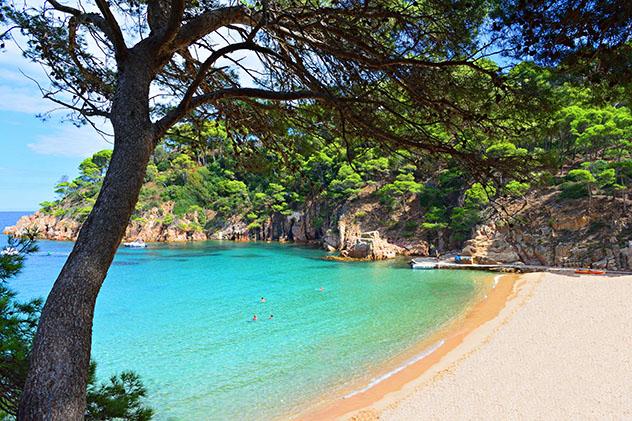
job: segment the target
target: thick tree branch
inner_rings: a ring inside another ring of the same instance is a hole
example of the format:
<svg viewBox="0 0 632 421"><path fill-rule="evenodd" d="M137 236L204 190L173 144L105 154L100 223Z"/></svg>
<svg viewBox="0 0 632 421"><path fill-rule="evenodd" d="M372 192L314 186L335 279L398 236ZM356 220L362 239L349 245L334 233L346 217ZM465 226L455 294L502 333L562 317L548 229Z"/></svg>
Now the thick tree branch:
<svg viewBox="0 0 632 421"><path fill-rule="evenodd" d="M78 9L67 6L61 4L55 0L47 0L53 7L55 10L75 16L79 17L79 16L83 15L83 12Z"/></svg>
<svg viewBox="0 0 632 421"><path fill-rule="evenodd" d="M248 9L244 6L230 6L212 10L202 14L192 19L180 28L179 33L173 42L173 47L177 50L192 44L197 40L227 25L232 24L256 25L256 21L248 14Z"/></svg>
<svg viewBox="0 0 632 421"><path fill-rule="evenodd" d="M117 60L124 59L127 54L127 49L121 29L116 19L110 10L109 6L105 0L96 0L97 5L99 9L103 15L110 30L111 40L114 44L116 56Z"/></svg>
<svg viewBox="0 0 632 421"><path fill-rule="evenodd" d="M48 3L52 5L55 10L64 13L69 14L76 18L77 23L85 23L94 25L102 32L113 45L117 58L124 58L127 52L127 48L125 44L121 30L118 24L104 0L98 0L97 3L104 5L111 18L111 21L105 17L95 13L85 13L78 9L63 5L55 0L47 0ZM102 9L100 4L100 10L104 13Z"/></svg>
<svg viewBox="0 0 632 421"><path fill-rule="evenodd" d="M327 97L323 94L318 92L302 90L300 91L277 91L255 88L238 88L229 88L219 89L210 93L196 96L191 99L186 107L177 107L165 115L165 116L155 123L156 130L161 136L172 126L188 113L200 106L224 99L237 99L241 98L248 99L258 99L276 101L291 101L303 99L326 99Z"/></svg>
<svg viewBox="0 0 632 421"><path fill-rule="evenodd" d="M185 8L185 0L172 0L171 5L171 9L169 19L162 41L163 44L169 44L176 36L181 25L184 12Z"/></svg>
<svg viewBox="0 0 632 421"><path fill-rule="evenodd" d="M185 94L178 107L187 108L191 99L207 75L210 68L219 58L228 54L241 50L246 50L263 52L267 52L268 50L250 41L244 41L246 42L237 43L228 45L213 52L201 65L194 80L189 86Z"/></svg>

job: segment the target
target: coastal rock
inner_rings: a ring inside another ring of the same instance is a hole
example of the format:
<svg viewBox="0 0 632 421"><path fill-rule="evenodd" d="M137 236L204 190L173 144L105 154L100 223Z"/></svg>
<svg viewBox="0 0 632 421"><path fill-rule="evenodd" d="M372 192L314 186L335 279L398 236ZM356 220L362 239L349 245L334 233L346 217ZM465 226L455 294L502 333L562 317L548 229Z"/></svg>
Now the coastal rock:
<svg viewBox="0 0 632 421"><path fill-rule="evenodd" d="M507 236L504 232L495 231L495 225L479 227L476 231L476 236L472 239L466 242L461 254L467 256L471 256L473 261L477 263L484 264L513 263L520 262L521 258L509 243Z"/></svg>
<svg viewBox="0 0 632 421"><path fill-rule="evenodd" d="M483 263L513 263L520 261L526 264L534 264L563 267L591 267L612 270L628 270L632 268L632 245L628 243L632 237L632 214L625 212L621 203L613 200L594 200L590 209L586 209L585 204L580 200L559 199L559 191L552 189L547 193L538 195L534 193L528 199L525 207L524 202L509 219L503 219L497 215L489 218L486 223L476 228L473 237L464 244L462 254L475 257L475 261Z"/></svg>
<svg viewBox="0 0 632 421"><path fill-rule="evenodd" d="M58 218L52 215L44 214L38 211L34 214L21 217L18 221L15 226L5 227L4 234L16 236L23 235L29 231L36 231L38 238L63 241L75 240L81 225L81 224L73 219L63 218Z"/></svg>
<svg viewBox="0 0 632 421"><path fill-rule="evenodd" d="M410 244L405 244L403 247L406 254L413 256L421 256L425 257L430 255L430 246L428 242L423 240L416 243Z"/></svg>
<svg viewBox="0 0 632 421"><path fill-rule="evenodd" d="M591 218L587 215L584 214L580 215L569 215L559 214L556 218L552 220L551 224L553 229L557 231L563 230L574 231L580 230L586 227L591 222Z"/></svg>
<svg viewBox="0 0 632 421"><path fill-rule="evenodd" d="M337 249L340 245L340 236L337 234L333 232L334 231L330 229L328 230L327 230L322 240L324 248L329 251L333 251Z"/></svg>
<svg viewBox="0 0 632 421"><path fill-rule="evenodd" d="M357 259L380 260L394 258L397 254L401 254L405 252L405 249L396 245L390 243L386 240L381 238L378 231L369 231L361 234L359 238L357 238L351 246L342 251L341 256Z"/></svg>

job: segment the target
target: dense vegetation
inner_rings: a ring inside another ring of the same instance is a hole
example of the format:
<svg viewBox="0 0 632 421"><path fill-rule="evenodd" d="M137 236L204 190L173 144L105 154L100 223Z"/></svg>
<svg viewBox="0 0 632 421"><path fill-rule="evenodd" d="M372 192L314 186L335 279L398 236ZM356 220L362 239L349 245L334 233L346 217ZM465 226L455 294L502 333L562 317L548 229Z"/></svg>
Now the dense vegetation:
<svg viewBox="0 0 632 421"><path fill-rule="evenodd" d="M26 377L29 364L28 359L36 329L42 304L42 299L35 299L24 302L18 300L14 291L7 285L10 279L20 272L28 254L38 250L32 235L21 238L10 238L5 249L12 252L0 254L0 419L14 419ZM90 421L120 419L132 421L145 421L151 419L153 411L142 403L147 391L135 372L128 371L112 376L108 383L99 383L96 378L96 364L93 360L90 369L90 377L87 394L88 404L86 410L85 419Z"/></svg>
<svg viewBox="0 0 632 421"><path fill-rule="evenodd" d="M573 85L546 70L524 62L513 70L515 88L536 93L534 102L522 105L526 111L512 123L521 127L523 137L496 139L481 137L480 142L489 144L484 152L488 158L519 158L530 164L483 179L447 156L432 157L403 150L367 145L360 139L326 138L326 121L320 123L324 136L312 135L280 124L287 142L265 146L257 141L233 142L220 122L208 121L199 126L181 125L157 148L151 159L133 219L142 222L145 214L155 208L160 210L163 224L177 226L183 230L212 231L234 216L247 221L252 237L256 237L263 223L275 214L286 215L302 211L311 203L320 202L323 219L337 207L355 200L361 192L382 204L385 226L393 218L407 219L405 214L412 199L421 210L419 220L406 222L411 233L419 228L430 241L439 231L450 240L448 245L457 246L471 234L472 227L481 221L480 211L499 198L523 198L531 188L550 186L560 189L562 199L590 198L597 193L622 198L632 184L632 114L622 90L612 89L605 98L603 92ZM82 220L89 213L97 195L111 155L111 151L101 151L79 165L80 176L71 181L63 180L56 186L58 201L42 203L42 212Z"/></svg>

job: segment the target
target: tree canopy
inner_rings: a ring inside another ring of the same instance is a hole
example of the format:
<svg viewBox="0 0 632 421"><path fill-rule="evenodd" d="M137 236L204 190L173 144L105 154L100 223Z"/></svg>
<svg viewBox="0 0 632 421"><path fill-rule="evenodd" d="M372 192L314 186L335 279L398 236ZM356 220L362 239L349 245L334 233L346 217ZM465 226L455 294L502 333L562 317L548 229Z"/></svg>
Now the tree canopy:
<svg viewBox="0 0 632 421"><path fill-rule="evenodd" d="M176 122L214 118L238 143L256 140L274 143L279 137L278 121L268 113L272 108L295 128L318 132L323 136L368 140L442 154L448 154L481 171L493 166L501 168L504 160L486 161L475 133L484 131L488 136L506 126L498 115L498 103L508 98L500 68L485 57L492 53L485 40L484 25L493 3L433 0L420 2L381 1L369 3L354 1L314 2L293 1L249 2L225 6L213 2L167 1L143 2L131 1L99 2L78 9L52 0L39 7L4 5L3 16L23 32L29 41L24 45L26 57L50 69L50 85L42 88L44 97L68 108L76 122L89 122L98 117L111 118L118 112L113 105L122 73L142 51L151 51L148 112L157 137L169 131ZM308 117L296 113L297 108L315 101L325 106L327 117L319 111ZM325 118L333 123L318 125Z"/></svg>

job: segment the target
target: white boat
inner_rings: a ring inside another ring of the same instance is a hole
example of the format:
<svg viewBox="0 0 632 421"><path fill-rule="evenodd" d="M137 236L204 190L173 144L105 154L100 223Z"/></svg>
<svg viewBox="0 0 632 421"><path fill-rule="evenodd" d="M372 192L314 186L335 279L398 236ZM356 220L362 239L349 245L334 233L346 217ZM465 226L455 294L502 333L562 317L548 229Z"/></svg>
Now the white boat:
<svg viewBox="0 0 632 421"><path fill-rule="evenodd" d="M5 256L14 256L19 255L19 251L16 248L12 247L7 247L0 251L0 255Z"/></svg>
<svg viewBox="0 0 632 421"><path fill-rule="evenodd" d="M138 239L132 242L127 242L123 244L125 246L123 247L134 248L146 248L147 246L143 240L142 239Z"/></svg>
<svg viewBox="0 0 632 421"><path fill-rule="evenodd" d="M435 269L437 268L437 262L435 261L423 260L418 260L412 259L410 263L412 269L422 269L426 270Z"/></svg>

